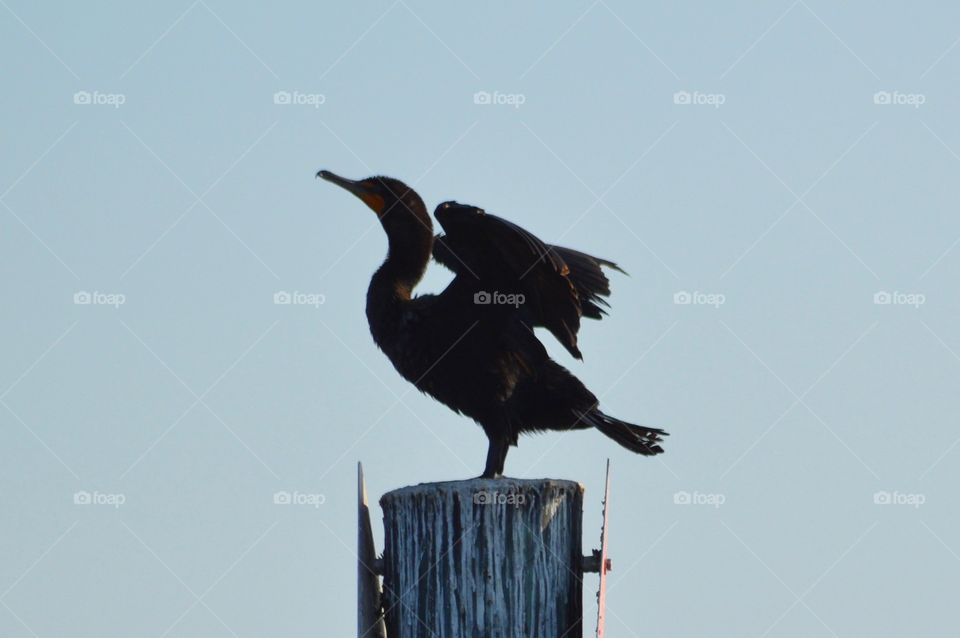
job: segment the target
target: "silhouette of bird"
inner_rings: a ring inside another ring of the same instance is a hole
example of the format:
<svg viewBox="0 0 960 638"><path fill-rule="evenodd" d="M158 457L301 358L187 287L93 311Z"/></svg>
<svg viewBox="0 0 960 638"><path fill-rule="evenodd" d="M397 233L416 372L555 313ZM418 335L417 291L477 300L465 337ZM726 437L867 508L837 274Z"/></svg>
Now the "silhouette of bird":
<svg viewBox="0 0 960 638"><path fill-rule="evenodd" d="M627 449L645 456L660 454L663 430L627 423L601 412L597 397L564 367L552 360L534 332L534 327L545 327L574 358L583 359L576 341L581 317L601 319L611 288L602 267L623 271L614 263L571 249L548 245L516 224L472 206L451 201L440 204L433 213L445 233L435 236L431 219L420 195L401 181L381 175L353 181L322 169L316 175L354 194L376 213L388 239L388 256L370 280L365 308L373 339L404 378L456 412L476 420L490 441L482 479L502 476L509 446L517 446L519 433L595 428ZM412 295L432 257L456 275L440 294Z"/></svg>

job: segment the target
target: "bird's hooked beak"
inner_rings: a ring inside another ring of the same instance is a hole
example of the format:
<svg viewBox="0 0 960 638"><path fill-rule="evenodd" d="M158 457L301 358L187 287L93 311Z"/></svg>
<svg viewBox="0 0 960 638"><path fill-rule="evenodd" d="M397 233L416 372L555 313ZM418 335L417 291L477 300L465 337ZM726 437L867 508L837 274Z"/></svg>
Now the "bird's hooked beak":
<svg viewBox="0 0 960 638"><path fill-rule="evenodd" d="M385 200L376 190L366 183L367 180L360 181L352 180L342 177L326 170L320 170L315 176L337 185L352 193L360 199L379 215L385 210Z"/></svg>

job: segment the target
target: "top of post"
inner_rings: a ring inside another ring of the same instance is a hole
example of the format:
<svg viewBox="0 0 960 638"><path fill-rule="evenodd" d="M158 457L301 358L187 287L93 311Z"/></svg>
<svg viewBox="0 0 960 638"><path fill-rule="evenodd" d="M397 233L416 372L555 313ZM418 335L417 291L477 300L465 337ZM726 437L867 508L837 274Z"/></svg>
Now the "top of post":
<svg viewBox="0 0 960 638"><path fill-rule="evenodd" d="M584 486L579 482L570 480L545 478L537 479L528 479L504 477L495 479L485 479L477 478L462 480L422 483L395 489L384 494L380 500L381 504L396 499L424 494L455 493L471 496L478 493L528 493L540 492L546 489L583 494Z"/></svg>

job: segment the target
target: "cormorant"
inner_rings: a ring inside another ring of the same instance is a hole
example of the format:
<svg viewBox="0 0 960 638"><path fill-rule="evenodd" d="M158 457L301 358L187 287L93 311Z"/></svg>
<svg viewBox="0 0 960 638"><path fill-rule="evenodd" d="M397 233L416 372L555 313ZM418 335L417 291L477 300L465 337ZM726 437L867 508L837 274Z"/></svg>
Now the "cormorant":
<svg viewBox="0 0 960 638"><path fill-rule="evenodd" d="M517 445L519 433L593 427L631 451L645 456L660 454L663 430L630 424L601 412L596 396L565 368L551 359L532 328L546 327L576 359L583 359L576 342L581 316L601 319L611 289L601 266L621 270L615 263L571 249L548 245L517 225L472 206L449 201L439 205L433 213L446 233L434 236L431 218L419 194L397 179L379 176L354 181L321 169L316 175L353 193L376 213L388 237L388 257L371 278L367 294L366 312L373 339L404 378L451 409L474 419L484 430L490 442L482 478L501 477L509 445ZM422 277L431 257L455 273L454 279L441 293L413 296L413 290Z"/></svg>

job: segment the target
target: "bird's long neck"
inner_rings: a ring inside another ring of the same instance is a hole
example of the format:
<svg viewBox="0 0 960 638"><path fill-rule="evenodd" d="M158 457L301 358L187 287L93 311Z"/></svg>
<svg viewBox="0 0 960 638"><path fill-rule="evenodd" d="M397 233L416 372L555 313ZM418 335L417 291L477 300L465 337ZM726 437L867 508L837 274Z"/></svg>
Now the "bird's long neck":
<svg viewBox="0 0 960 638"><path fill-rule="evenodd" d="M412 303L411 299L413 290L423 276L431 255L433 239L432 230L413 219L414 224L387 228L389 247L387 258L372 277L367 294L366 312L370 329L375 341L389 356L407 327L406 314Z"/></svg>
<svg viewBox="0 0 960 638"><path fill-rule="evenodd" d="M388 256L374 275L371 281L370 291L382 295L388 296L400 302L410 300L413 290L422 278L428 264L432 250L433 236L431 230L418 224L419 228L410 226L388 230Z"/></svg>

